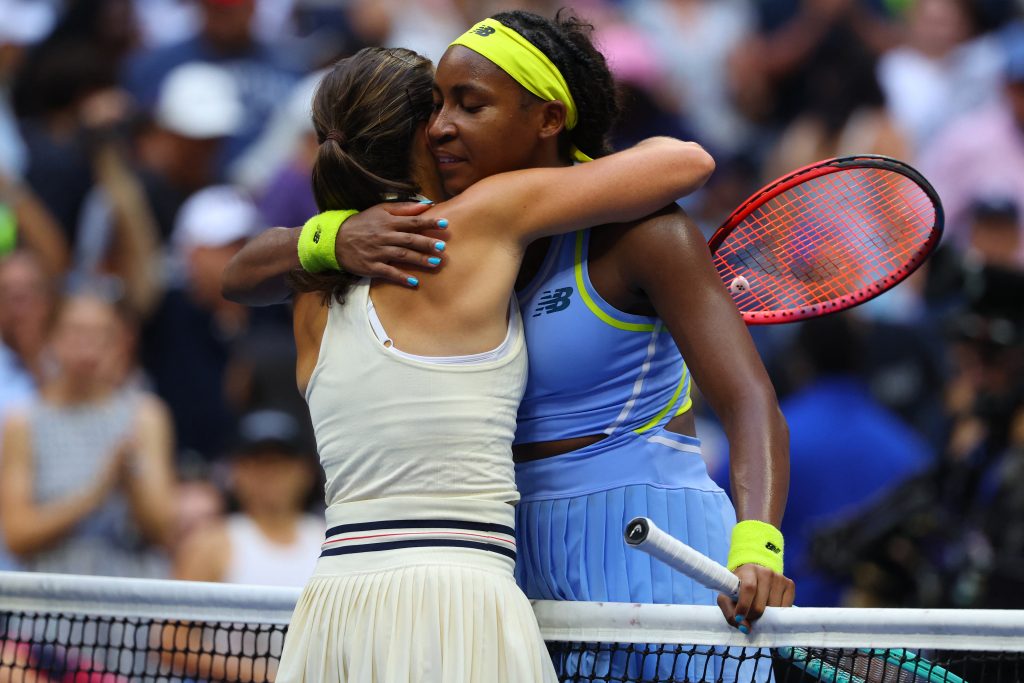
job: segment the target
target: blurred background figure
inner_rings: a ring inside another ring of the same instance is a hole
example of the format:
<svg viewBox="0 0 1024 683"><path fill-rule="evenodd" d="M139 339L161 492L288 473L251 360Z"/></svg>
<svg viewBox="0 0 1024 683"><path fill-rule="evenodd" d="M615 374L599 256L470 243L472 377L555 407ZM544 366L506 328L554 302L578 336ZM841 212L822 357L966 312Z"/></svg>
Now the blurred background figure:
<svg viewBox="0 0 1024 683"><path fill-rule="evenodd" d="M124 576L167 576L168 566L163 549L171 540L173 468L172 462L173 432L165 407L157 397L119 386L117 368L124 360L113 356L125 347L117 341L122 331L114 305L86 293L70 297L61 304L46 341L54 364L40 386L39 398L22 411L9 415L5 424L0 479L0 509L6 542L26 570Z"/></svg>
<svg viewBox="0 0 1024 683"><path fill-rule="evenodd" d="M288 63L282 53L261 41L255 33L256 0L199 0L201 16L198 34L182 42L141 52L127 62L124 74L124 85L142 108L149 109L155 105L164 80L175 68L191 62L215 63L228 72L241 99L243 118L224 148L222 169L254 141L270 116L295 82L301 65Z"/></svg>
<svg viewBox="0 0 1024 683"><path fill-rule="evenodd" d="M315 487L318 482L318 463L304 439L301 424L286 412L268 410L249 413L239 421L239 442L233 449L228 465L228 490L237 508L224 519L196 530L177 553L175 575L181 579L281 586L303 586L311 574L319 556L326 528L322 514L309 514L311 501L322 499Z"/></svg>
<svg viewBox="0 0 1024 683"><path fill-rule="evenodd" d="M163 264L179 211L189 196L211 184L217 176L217 159L225 139L238 129L244 114L232 77L220 67L194 62L175 69L165 78L152 118L144 118L133 133L110 121L96 126L92 162L97 184L89 192L81 213L74 259L73 282L109 279L109 285L126 298L140 319L147 320L160 300L168 274Z"/></svg>
<svg viewBox="0 0 1024 683"><path fill-rule="evenodd" d="M875 503L880 496L914 474L928 467L935 459L923 439L873 398L866 383L858 377L863 371L865 343L858 322L846 313L810 321L802 325L789 355L793 366L795 390L780 404L790 428L791 489L794 493L788 504L782 530L786 539L787 567L794 581L799 581L800 603L807 606L840 606L843 602L843 584L816 570L807 549L814 534L822 526L860 511Z"/></svg>
<svg viewBox="0 0 1024 683"><path fill-rule="evenodd" d="M30 252L19 251L0 261L0 372L0 419L5 419L11 408L22 407L37 396L39 386L44 378L44 347L55 306L56 293L48 273Z"/></svg>
<svg viewBox="0 0 1024 683"><path fill-rule="evenodd" d="M750 32L754 19L751 4L738 0L643 0L629 3L629 15L657 56L661 71L658 86L662 96L674 100L674 110L687 113L693 128L694 137L716 155L730 156L749 143L751 126L738 112L731 94L728 73L728 64L731 54Z"/></svg>
<svg viewBox="0 0 1024 683"><path fill-rule="evenodd" d="M1015 203L1017 207L1024 206L1024 27L1018 26L1005 34L1006 60L999 95L987 104L956 119L921 151L919 168L932 182L942 198L947 221L946 243L960 251L965 249L969 240L972 205L978 198L1000 196ZM1019 264L1024 265L1024 243L1019 243L1015 253ZM1020 223L1018 214L1018 231L1023 229Z"/></svg>
<svg viewBox="0 0 1024 683"><path fill-rule="evenodd" d="M991 100L997 92L1002 59L1001 48L994 37L979 35L981 19L980 4L972 0L912 0L907 6L905 38L902 44L886 52L879 61L878 74L888 107L899 126L915 149L920 149L952 119Z"/></svg>
<svg viewBox="0 0 1024 683"><path fill-rule="evenodd" d="M3 0L0 4L0 176L19 178L24 175L29 161L27 152L11 104L11 88L15 77L23 62L28 47L44 38L50 31L56 19L56 13L50 5L29 0Z"/></svg>
<svg viewBox="0 0 1024 683"><path fill-rule="evenodd" d="M221 275L227 263L248 239L263 227L259 213L252 201L231 186L211 186L198 192L186 201L179 212L171 240L173 261L168 287L156 311L143 330L142 361L155 389L168 402L179 439L179 457L190 451L204 460L213 460L225 449L234 421L226 393L226 370L234 348L249 326L249 310L221 297Z"/></svg>

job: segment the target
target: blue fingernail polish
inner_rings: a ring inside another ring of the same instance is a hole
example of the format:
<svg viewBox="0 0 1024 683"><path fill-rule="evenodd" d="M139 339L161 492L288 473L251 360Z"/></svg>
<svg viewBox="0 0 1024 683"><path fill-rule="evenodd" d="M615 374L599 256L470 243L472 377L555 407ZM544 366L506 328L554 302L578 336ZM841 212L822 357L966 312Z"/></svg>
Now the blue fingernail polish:
<svg viewBox="0 0 1024 683"><path fill-rule="evenodd" d="M442 218L438 220L437 224L439 228L443 229L447 228L449 223L447 219Z"/></svg>
<svg viewBox="0 0 1024 683"><path fill-rule="evenodd" d="M738 630L745 635L748 635L750 631L748 627L742 625L738 627Z"/></svg>
<svg viewBox="0 0 1024 683"><path fill-rule="evenodd" d="M745 617L746 616L738 614L734 616L734 619L736 623L741 623L745 621Z"/></svg>
<svg viewBox="0 0 1024 683"><path fill-rule="evenodd" d="M434 246L437 251L444 251L446 246L444 242L439 241L437 242L436 242Z"/></svg>
<svg viewBox="0 0 1024 683"><path fill-rule="evenodd" d="M417 278L413 277L408 277L407 280L408 284L412 286L418 286L419 282Z"/></svg>
<svg viewBox="0 0 1024 683"><path fill-rule="evenodd" d="M429 205L430 204L434 204L434 202L428 199L423 199L419 200L420 205L421 204L425 204Z"/></svg>
<svg viewBox="0 0 1024 683"><path fill-rule="evenodd" d="M432 257L428 258L428 263L435 266L439 265L441 263L441 259L437 257Z"/></svg>

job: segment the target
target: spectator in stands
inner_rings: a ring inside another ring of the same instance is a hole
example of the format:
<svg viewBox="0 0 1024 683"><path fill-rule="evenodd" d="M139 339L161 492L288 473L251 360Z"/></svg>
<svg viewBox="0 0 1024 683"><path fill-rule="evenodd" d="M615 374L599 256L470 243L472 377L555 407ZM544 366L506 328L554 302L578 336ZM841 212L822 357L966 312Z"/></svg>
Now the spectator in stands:
<svg viewBox="0 0 1024 683"><path fill-rule="evenodd" d="M54 285L38 258L26 251L18 251L0 262L0 423L11 408L24 405L34 399L43 376L43 355L45 339L50 325L55 302Z"/></svg>
<svg viewBox="0 0 1024 683"><path fill-rule="evenodd" d="M258 200L264 218L269 225L286 226L302 224L311 215L317 213L310 180L318 146L309 111L314 91L324 73L318 71L303 78L292 90L287 99L277 111L261 136L239 160L235 166L234 181L249 190Z"/></svg>
<svg viewBox="0 0 1024 683"><path fill-rule="evenodd" d="M915 149L921 149L952 119L992 100L998 91L1002 55L998 41L990 36L978 36L979 19L975 0L914 0L907 11L907 39L905 43L886 52L878 62L878 76L889 109Z"/></svg>
<svg viewBox="0 0 1024 683"><path fill-rule="evenodd" d="M136 42L137 33L131 0L89 0L67 4L51 34L28 53L15 79L12 96L29 157L25 180L55 216L73 243L81 206L92 180L90 165L90 138L87 128L91 112L128 108L129 99L117 86L122 60Z"/></svg>
<svg viewBox="0 0 1024 683"><path fill-rule="evenodd" d="M312 573L324 539L325 523L322 516L306 513L316 481L317 464L310 450L303 444L300 423L285 412L266 410L247 414L239 422L240 442L234 450L230 465L230 491L238 505L238 511L230 515L221 523L199 529L185 543L176 557L176 576L182 579L265 585L302 586Z"/></svg>
<svg viewBox="0 0 1024 683"><path fill-rule="evenodd" d="M749 123L739 115L731 96L728 77L728 60L735 47L747 38L754 21L749 3L733 0L645 0L630 3L631 17L658 55L665 72L659 88L675 100L674 109L685 113L688 122L693 125L697 141L728 156L749 143Z"/></svg>
<svg viewBox="0 0 1024 683"><path fill-rule="evenodd" d="M119 576L164 576L168 565L159 548L169 543L172 523L172 489L174 477L171 462L173 434L165 407L156 397L113 384L114 351L120 350L118 317L113 305L92 295L76 295L63 302L48 337L54 372L42 384L39 398L25 410L8 416L3 435L3 457L0 463L0 519L9 548L29 570Z"/></svg>
<svg viewBox="0 0 1024 683"><path fill-rule="evenodd" d="M36 398L38 385L42 372L42 348L54 305L53 285L39 260L31 252L17 251L0 261L0 425L4 422L8 413L30 404ZM0 520L0 569L11 569L17 566L15 558L8 552L3 537L3 524ZM0 448L0 463L4 453Z"/></svg>
<svg viewBox="0 0 1024 683"><path fill-rule="evenodd" d="M791 358L805 366L797 370L805 375L804 386L782 402L781 407L790 427L791 488L782 529L786 541L787 569L800 586L800 604L808 606L839 606L843 598L843 586L815 570L808 555L808 544L817 527L858 511L893 485L928 466L933 456L919 437L871 398L867 388L857 377L862 344L856 327L847 313L809 321L800 330Z"/></svg>
<svg viewBox="0 0 1024 683"><path fill-rule="evenodd" d="M161 303L143 331L143 364L154 383L155 390L167 401L173 415L180 450L194 452L207 461L217 458L228 444L223 439L233 426L233 416L228 404L225 385L226 369L234 347L249 325L249 311L245 307L223 299L220 292L221 275L229 260L262 225L258 210L248 198L230 186L212 186L196 193L181 207L171 241L174 261L168 288ZM293 383L281 390L295 389Z"/></svg>
<svg viewBox="0 0 1024 683"><path fill-rule="evenodd" d="M190 62L216 63L230 74L243 103L244 118L224 149L224 163L235 159L256 137L279 102L285 99L297 76L280 55L257 39L252 31L256 0L200 0L202 17L200 33L192 39L139 54L129 61L125 73L125 85L145 110L154 107L164 80L175 68Z"/></svg>
<svg viewBox="0 0 1024 683"><path fill-rule="evenodd" d="M933 184L942 199L946 217L946 244L965 249L970 238L971 209L974 201L980 197L1000 196L1024 207L1024 27L1006 35L1007 59L1004 74L1002 97L986 106L963 116L952 123L921 152L919 168ZM1024 264L1024 239L1016 252L1019 264ZM1018 231L1024 230L1018 221Z"/></svg>
<svg viewBox="0 0 1024 683"><path fill-rule="evenodd" d="M50 5L29 0L0 0L0 175L16 178L22 177L28 166L28 156L10 102L10 87L28 47L42 39L49 33L55 20L55 12Z"/></svg>
<svg viewBox="0 0 1024 683"><path fill-rule="evenodd" d="M75 253L75 281L93 281L100 276L114 276L136 314L144 320L159 301L163 289L162 248L171 237L179 209L190 195L210 184L216 175L216 158L225 138L237 130L244 116L233 78L222 68L210 64L194 63L175 68L163 82L151 125L146 125L134 140L134 159L127 139L121 139L117 126L98 126L92 162L98 185L91 191L84 208Z"/></svg>
<svg viewBox="0 0 1024 683"><path fill-rule="evenodd" d="M1020 257L1024 233L1021 229L1021 212L1016 202L1011 198L999 195L979 197L972 202L968 214L968 241L965 247L941 245L929 262L926 294L933 309L942 314L965 303L965 298L977 288L975 281L984 275L984 269L991 266L1012 271L1020 268Z"/></svg>

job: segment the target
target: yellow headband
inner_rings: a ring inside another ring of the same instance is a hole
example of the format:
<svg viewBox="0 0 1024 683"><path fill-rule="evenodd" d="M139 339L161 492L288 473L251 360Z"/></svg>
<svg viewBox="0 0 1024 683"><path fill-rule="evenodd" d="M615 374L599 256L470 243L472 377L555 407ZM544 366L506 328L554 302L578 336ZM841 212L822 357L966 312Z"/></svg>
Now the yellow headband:
<svg viewBox="0 0 1024 683"><path fill-rule="evenodd" d="M566 107L567 115L566 128L571 131L578 123L578 112L567 83L558 69L544 53L518 33L496 20L488 18L480 22L449 45L461 45L476 52L499 67L530 92L545 101L561 101ZM574 159L582 162L593 160L573 145L572 152Z"/></svg>

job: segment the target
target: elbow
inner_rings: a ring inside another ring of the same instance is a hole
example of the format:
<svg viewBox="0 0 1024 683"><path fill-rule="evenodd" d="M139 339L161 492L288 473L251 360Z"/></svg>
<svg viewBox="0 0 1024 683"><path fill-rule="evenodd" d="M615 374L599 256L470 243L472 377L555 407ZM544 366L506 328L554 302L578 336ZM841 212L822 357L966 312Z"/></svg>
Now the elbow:
<svg viewBox="0 0 1024 683"><path fill-rule="evenodd" d="M714 159L699 143L670 139L666 139L664 167L659 169L659 176L672 186L672 200L691 194L702 187L710 178L716 167Z"/></svg>
<svg viewBox="0 0 1024 683"><path fill-rule="evenodd" d="M32 532L31 527L24 527L20 525L5 524L3 529L4 535L4 542L8 551L13 555L22 560L28 559L32 555L39 549L38 539Z"/></svg>
<svg viewBox="0 0 1024 683"><path fill-rule="evenodd" d="M716 163L713 157L699 144L692 142L687 142L687 167L692 169L692 189L688 190L691 192L703 186L710 178L716 168Z"/></svg>

